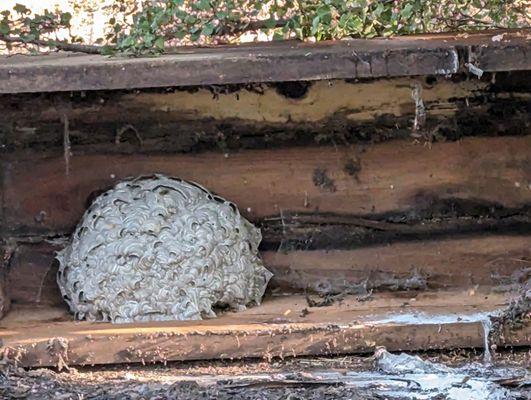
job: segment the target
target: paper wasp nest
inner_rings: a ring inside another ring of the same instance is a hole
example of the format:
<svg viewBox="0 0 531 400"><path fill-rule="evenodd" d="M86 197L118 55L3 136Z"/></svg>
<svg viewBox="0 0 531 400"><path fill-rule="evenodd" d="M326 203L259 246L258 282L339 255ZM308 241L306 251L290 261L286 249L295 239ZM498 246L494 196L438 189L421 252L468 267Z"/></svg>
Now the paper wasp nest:
<svg viewBox="0 0 531 400"><path fill-rule="evenodd" d="M196 184L159 175L120 182L112 189L99 196L85 213L67 247L56 255L60 264L57 279L61 292L76 318L94 321L131 322L135 321L188 320L215 317L213 306L227 306L240 310L250 303L259 304L272 274L264 267L258 253L258 246L261 240L261 231L243 218L234 204L212 194Z"/></svg>

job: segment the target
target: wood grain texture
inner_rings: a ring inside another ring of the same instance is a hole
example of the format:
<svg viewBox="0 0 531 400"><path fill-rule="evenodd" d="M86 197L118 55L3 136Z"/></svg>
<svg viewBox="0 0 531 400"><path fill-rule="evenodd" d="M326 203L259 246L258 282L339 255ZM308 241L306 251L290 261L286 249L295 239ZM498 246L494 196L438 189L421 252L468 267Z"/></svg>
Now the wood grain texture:
<svg viewBox="0 0 531 400"><path fill-rule="evenodd" d="M275 274L271 284L286 289L307 289L319 291L341 292L364 285L369 289L381 290L405 288L416 283L412 278L422 278L428 287L473 287L477 285L496 286L506 284L517 284L519 278L526 279L522 271L531 267L531 236L508 236L492 235L492 236L398 243L348 250L271 252L262 252L265 265Z"/></svg>
<svg viewBox="0 0 531 400"><path fill-rule="evenodd" d="M338 293L347 292L362 293L364 289L377 291L436 288L472 288L476 285L487 287L520 284L527 276L524 271L531 266L531 236L485 235L477 237L392 243L349 250L263 251L261 255L267 268L275 274L268 287L271 292L284 291L290 292L308 290L323 293ZM36 244L20 244L15 252L8 277L12 300L14 304L63 306L64 302L57 286L56 277L58 266L54 260L55 252L63 247L43 242Z"/></svg>
<svg viewBox="0 0 531 400"><path fill-rule="evenodd" d="M58 265L55 261L55 252L61 249L63 246L55 246L45 242L35 244L22 244L18 245L12 258L7 279L11 294L12 301L16 304L32 304L36 306L45 305L63 305L64 303L56 279Z"/></svg>
<svg viewBox="0 0 531 400"><path fill-rule="evenodd" d="M139 91L105 91L12 95L0 95L0 148L7 153L30 148L36 151L62 151L65 116L68 121L72 153L176 153L212 150L232 152L242 149L257 149L302 145L382 142L397 138L410 138L415 107L411 94L412 86L421 85L426 114L425 133L436 132L437 142L472 136L519 136L531 134L531 72L520 71L509 73L497 73L495 81L463 75L449 78L432 76L354 81L285 82L276 84L242 85L227 87L205 87L176 90L158 89Z"/></svg>
<svg viewBox="0 0 531 400"><path fill-rule="evenodd" d="M112 325L107 323L67 322L68 317L60 310L18 308L0 323L0 334L7 356L16 359L22 366L55 366L62 362L71 365L86 365L131 362L163 362L173 360L264 358L371 352L380 344L390 351L483 347L483 329L478 319L486 312L490 312L504 306L508 299L503 295L484 293L473 295L461 292L420 293L414 301L406 301L412 297L383 296L369 303L360 303L354 298L345 299L342 303L327 307L309 308L303 296L275 297L265 301L263 305L240 313L229 313L213 320L199 321ZM529 328L507 335L503 345L529 345L531 340ZM301 317L302 309L307 309L310 313Z"/></svg>
<svg viewBox="0 0 531 400"><path fill-rule="evenodd" d="M500 32L472 35L465 38L448 35L439 35L366 40L360 39L316 43L284 42L210 48L179 49L177 53L155 58L129 58L74 54L55 54L30 58L26 57L12 57L2 60L0 67L0 93L42 92L202 85L344 78L357 78L436 74L445 75L456 73L464 63L472 62L485 71L500 71L523 70L531 68L529 56L530 41L526 39L527 29L519 32L510 32L500 41L491 41L492 37Z"/></svg>
<svg viewBox="0 0 531 400"><path fill-rule="evenodd" d="M329 212L362 216L418 209L442 199L467 199L488 203L495 207L521 207L531 203L531 136L500 138L471 138L457 142L435 143L431 148L413 144L410 140L386 142L358 149L352 146L290 148L233 153L226 156L217 152L194 155L73 155L69 161L69 172L67 176L64 157L39 158L37 154L21 157L4 157L2 170L3 180L4 235L70 232L82 216L91 193L107 189L125 177L145 174L162 173L197 182L238 205L243 214L253 222L268 216L281 216L282 212ZM353 163L358 167L353 171L350 167Z"/></svg>

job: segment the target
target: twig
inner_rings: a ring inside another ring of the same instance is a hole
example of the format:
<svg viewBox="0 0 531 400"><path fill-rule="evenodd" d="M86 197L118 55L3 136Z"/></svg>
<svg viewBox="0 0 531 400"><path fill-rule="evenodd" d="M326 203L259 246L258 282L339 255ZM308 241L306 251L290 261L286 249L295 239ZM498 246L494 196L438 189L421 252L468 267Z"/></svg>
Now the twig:
<svg viewBox="0 0 531 400"><path fill-rule="evenodd" d="M7 43L11 43L32 44L39 46L43 46L53 48L60 50L72 52L79 52L91 54L103 54L103 46L88 45L68 43L62 42L60 41L35 39L31 40L25 39L21 37L11 36L6 36L0 33L0 40Z"/></svg>

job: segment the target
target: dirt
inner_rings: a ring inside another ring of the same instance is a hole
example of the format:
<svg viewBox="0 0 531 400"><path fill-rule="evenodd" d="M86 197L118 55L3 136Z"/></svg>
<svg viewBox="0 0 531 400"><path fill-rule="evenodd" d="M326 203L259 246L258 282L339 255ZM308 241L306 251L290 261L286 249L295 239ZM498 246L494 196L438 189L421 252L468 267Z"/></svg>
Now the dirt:
<svg viewBox="0 0 531 400"><path fill-rule="evenodd" d="M361 389L340 378L354 373L374 370L374 357L347 356L340 358L301 358L269 362L251 360L230 362L223 361L171 363L166 366L141 366L137 365L100 367L78 369L70 368L69 372L58 372L48 369L27 370L3 363L0 369L0 398L11 399L77 399L101 400L106 399L269 399L329 399L352 398L364 400L382 398L378 384ZM512 386L525 384L521 376L522 367L530 365L531 355L529 351L501 353L495 356L495 362L507 385ZM482 358L481 352L465 351L421 354L422 359L448 366L479 365ZM521 387L514 392L514 398L524 399L525 393ZM505 372L504 368L517 368ZM326 379L316 379L316 377L330 377Z"/></svg>
<svg viewBox="0 0 531 400"><path fill-rule="evenodd" d="M347 174L351 176L357 181L359 181L359 173L361 172L362 168L362 167L359 160L354 160L352 158L348 159L344 166L344 170Z"/></svg>
<svg viewBox="0 0 531 400"><path fill-rule="evenodd" d="M315 186L320 188L324 190L324 191L335 192L337 188L333 179L329 177L326 169L316 168L313 173L313 182Z"/></svg>

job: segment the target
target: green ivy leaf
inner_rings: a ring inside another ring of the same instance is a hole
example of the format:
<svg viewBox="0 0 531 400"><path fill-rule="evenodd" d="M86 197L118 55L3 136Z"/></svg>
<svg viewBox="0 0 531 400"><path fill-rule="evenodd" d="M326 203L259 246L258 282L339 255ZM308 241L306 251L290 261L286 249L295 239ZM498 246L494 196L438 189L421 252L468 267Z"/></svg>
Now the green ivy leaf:
<svg viewBox="0 0 531 400"><path fill-rule="evenodd" d="M25 6L25 5L17 3L13 8L13 10L22 15L30 14L31 12L32 11ZM45 10L45 13L49 12L47 11L49 10Z"/></svg>
<svg viewBox="0 0 531 400"><path fill-rule="evenodd" d="M192 41L196 41L200 38L201 34L201 31L199 30L195 32L190 36L190 38Z"/></svg>
<svg viewBox="0 0 531 400"><path fill-rule="evenodd" d="M162 51L164 50L165 42L164 37L160 36L155 40L154 45L156 48Z"/></svg>
<svg viewBox="0 0 531 400"><path fill-rule="evenodd" d="M276 25L277 22L276 21L274 18L269 18L268 20L264 21L264 24L267 29L273 29Z"/></svg>
<svg viewBox="0 0 531 400"><path fill-rule="evenodd" d="M197 10L204 11L211 9L210 1L208 0L201 0L197 1L192 1L192 6L195 2L195 7Z"/></svg>
<svg viewBox="0 0 531 400"><path fill-rule="evenodd" d="M374 16L379 17L384 11L384 7L382 3L380 2L379 2L375 10L373 11L373 15L376 15Z"/></svg>
<svg viewBox="0 0 531 400"><path fill-rule="evenodd" d="M228 14L229 16L228 12L224 11L219 11L215 13L215 15L218 19L222 20L226 18L227 18Z"/></svg>
<svg viewBox="0 0 531 400"><path fill-rule="evenodd" d="M62 13L60 17L60 22L63 26L68 27L70 27L70 23L72 18L72 14L68 12L64 13Z"/></svg>
<svg viewBox="0 0 531 400"><path fill-rule="evenodd" d="M331 15L331 11L330 6L326 5L324 5L317 8L317 15L322 19Z"/></svg>
<svg viewBox="0 0 531 400"><path fill-rule="evenodd" d="M9 34L11 30L9 24L6 20L2 20L1 22L0 20L0 33L4 35L9 35Z"/></svg>
<svg viewBox="0 0 531 400"><path fill-rule="evenodd" d="M406 19L411 17L413 11L413 7L411 4L407 4L400 12L400 15Z"/></svg>
<svg viewBox="0 0 531 400"><path fill-rule="evenodd" d="M209 37L213 34L214 30L214 26L211 22L207 23L203 26L202 33L203 35Z"/></svg>
<svg viewBox="0 0 531 400"><path fill-rule="evenodd" d="M283 40L284 38L284 34L280 31L275 31L273 36L273 40L276 41Z"/></svg>
<svg viewBox="0 0 531 400"><path fill-rule="evenodd" d="M116 49L114 47L106 45L101 48L101 54L104 55L113 55L116 53Z"/></svg>
<svg viewBox="0 0 531 400"><path fill-rule="evenodd" d="M312 21L311 34L314 35L316 34L319 28L320 20L319 16L315 16Z"/></svg>

